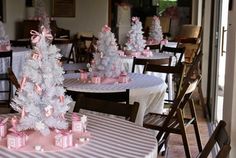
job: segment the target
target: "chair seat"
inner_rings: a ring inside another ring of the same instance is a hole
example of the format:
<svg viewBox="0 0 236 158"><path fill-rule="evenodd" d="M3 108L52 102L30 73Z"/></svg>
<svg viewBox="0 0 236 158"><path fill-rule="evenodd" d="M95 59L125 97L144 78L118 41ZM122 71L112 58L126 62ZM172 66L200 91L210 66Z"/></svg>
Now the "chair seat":
<svg viewBox="0 0 236 158"><path fill-rule="evenodd" d="M168 115L162 114L152 113L148 113L144 118L144 122L143 126L147 128L156 129L154 130L159 130L163 128L163 124L166 119ZM172 131L172 133L176 133L176 134L180 133L180 125L178 121L175 117L172 117L170 121L169 120L168 128L167 126L166 131ZM191 124L195 118L190 119L188 118L184 118L183 121L184 121L184 125ZM174 131L176 132L173 132Z"/></svg>

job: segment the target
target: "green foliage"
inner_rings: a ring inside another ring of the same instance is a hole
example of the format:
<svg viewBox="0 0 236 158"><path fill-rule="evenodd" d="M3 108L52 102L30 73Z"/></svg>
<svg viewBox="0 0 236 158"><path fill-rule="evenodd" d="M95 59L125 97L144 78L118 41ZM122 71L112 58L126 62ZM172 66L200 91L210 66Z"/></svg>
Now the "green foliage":
<svg viewBox="0 0 236 158"><path fill-rule="evenodd" d="M159 0L159 14L161 14L164 10L165 12L165 9L172 6L176 6L177 4L177 0Z"/></svg>

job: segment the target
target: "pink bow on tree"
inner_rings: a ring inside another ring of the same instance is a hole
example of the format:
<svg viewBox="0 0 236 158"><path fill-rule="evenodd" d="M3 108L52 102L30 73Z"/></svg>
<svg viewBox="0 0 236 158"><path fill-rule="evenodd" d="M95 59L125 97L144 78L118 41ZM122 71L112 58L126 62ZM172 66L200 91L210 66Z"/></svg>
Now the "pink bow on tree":
<svg viewBox="0 0 236 158"><path fill-rule="evenodd" d="M41 31L42 33L41 34L38 32L34 30L31 30L30 33L32 35L31 40L32 43L34 44L38 43L41 39L41 35L47 39L48 40L53 40L53 36L51 35L50 31L43 26L41 26Z"/></svg>
<svg viewBox="0 0 236 158"><path fill-rule="evenodd" d="M105 25L102 30L104 32L110 32L111 30L111 28L107 25Z"/></svg>

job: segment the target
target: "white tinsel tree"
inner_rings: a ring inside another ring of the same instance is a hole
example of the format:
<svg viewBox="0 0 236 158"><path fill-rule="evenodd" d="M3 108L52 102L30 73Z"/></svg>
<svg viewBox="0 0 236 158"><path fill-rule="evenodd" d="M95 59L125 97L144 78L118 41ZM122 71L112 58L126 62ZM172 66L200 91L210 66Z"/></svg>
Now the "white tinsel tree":
<svg viewBox="0 0 236 158"><path fill-rule="evenodd" d="M159 18L156 16L154 16L152 22L152 23L149 34L149 40L152 40L157 43L160 43L163 38L162 27L161 27Z"/></svg>
<svg viewBox="0 0 236 158"><path fill-rule="evenodd" d="M94 57L93 73L101 77L110 77L115 78L113 77L118 77L123 70L122 64L121 63L121 59L119 55L117 45L116 40L113 33L112 33L110 28L106 25L105 25L102 30L103 31L99 33L97 44L99 53L96 53Z"/></svg>
<svg viewBox="0 0 236 158"><path fill-rule="evenodd" d="M43 26L42 26L39 34L37 31L31 31L32 37L31 39L33 44L35 45L30 56L29 55L23 68L23 77L21 83L21 88L13 99L11 103L13 109L21 113L21 118L17 126L17 130L20 131L30 129L38 130L44 135L50 134L50 128L65 129L69 126L64 117L64 115L69 109L68 103L72 101L70 97L64 95L65 90L62 85L64 80L63 75L64 72L60 62L61 54L59 54L59 51L55 45L51 45L50 43L52 40L52 36L48 30Z"/></svg>
<svg viewBox="0 0 236 158"><path fill-rule="evenodd" d="M132 24L131 29L128 33L128 40L126 44L127 49L128 51L141 52L143 51L146 45L146 40L143 39L142 23L140 21L138 17L132 17Z"/></svg>
<svg viewBox="0 0 236 158"><path fill-rule="evenodd" d="M2 43L9 42L9 40L8 36L5 32L4 26L2 22L0 20L0 42Z"/></svg>

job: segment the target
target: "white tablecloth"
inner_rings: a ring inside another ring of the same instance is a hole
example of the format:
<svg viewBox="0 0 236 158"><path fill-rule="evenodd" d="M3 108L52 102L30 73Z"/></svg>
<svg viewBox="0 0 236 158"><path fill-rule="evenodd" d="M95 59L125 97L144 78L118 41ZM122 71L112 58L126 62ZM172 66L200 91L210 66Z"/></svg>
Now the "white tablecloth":
<svg viewBox="0 0 236 158"><path fill-rule="evenodd" d="M140 105L135 123L141 125L143 124L143 119L145 114L149 112L153 112L162 113L163 109L165 93L167 87L165 83L162 79L159 78L154 76L134 73L129 74L129 76L131 80L129 83L109 84L101 84L83 83L78 80L80 74L76 73L72 73L70 74L65 74L64 87L69 90L73 91L84 92L104 92L125 91L126 89L130 89L130 103L134 103L132 102L136 101L140 103Z"/></svg>
<svg viewBox="0 0 236 158"><path fill-rule="evenodd" d="M21 78L20 74L22 70L22 68L24 64L27 54L30 53L30 49L22 47L12 47L13 52L12 63L12 67L13 71L15 74L18 80L22 79ZM8 71L7 70L9 63L8 65L9 60L4 59L0 59L0 73L4 73ZM0 85L0 89L5 89L6 84L5 83L1 83ZM0 98L4 98L7 96L3 95L0 95Z"/></svg>
<svg viewBox="0 0 236 158"><path fill-rule="evenodd" d="M131 73L132 69L133 61L133 57L127 56L125 57L121 57L121 60L124 67L125 71ZM168 58L172 55L161 53L154 53L152 57L139 57L137 58L152 59L159 59ZM140 65L136 65L135 68L135 73L143 73L143 70L144 66Z"/></svg>
<svg viewBox="0 0 236 158"><path fill-rule="evenodd" d="M91 137L89 142L78 147L62 150L57 151L59 152L39 152L35 151L29 152L21 152L13 150L10 150L5 147L0 147L0 157L3 158L157 158L157 142L155 137L150 130L144 128L126 120L121 119L117 118L110 118L96 115L92 114L86 114L88 117L88 123L87 130L91 133ZM65 116L70 123L71 120L71 115L70 113ZM1 115L0 118L9 117L13 115Z"/></svg>

